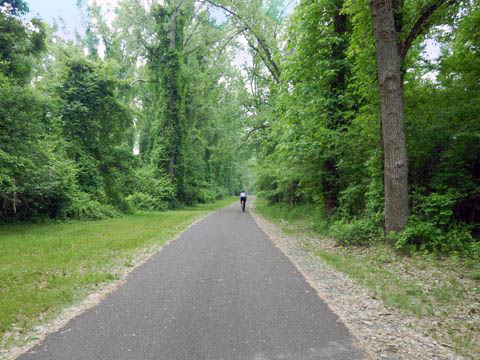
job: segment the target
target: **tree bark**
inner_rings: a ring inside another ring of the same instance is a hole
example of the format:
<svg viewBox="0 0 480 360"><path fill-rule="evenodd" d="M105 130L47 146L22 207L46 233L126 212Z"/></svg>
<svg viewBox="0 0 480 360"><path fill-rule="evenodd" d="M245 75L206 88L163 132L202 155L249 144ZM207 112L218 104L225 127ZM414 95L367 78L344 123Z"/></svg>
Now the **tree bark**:
<svg viewBox="0 0 480 360"><path fill-rule="evenodd" d="M385 215L385 230L387 234L391 231L397 232L403 230L407 223L409 210L408 203L408 174L407 155L404 124L403 88L402 83L401 62L395 25L393 4L393 0L370 0L370 5L373 23L373 29L376 45L381 107L381 122L383 145L384 165Z"/></svg>

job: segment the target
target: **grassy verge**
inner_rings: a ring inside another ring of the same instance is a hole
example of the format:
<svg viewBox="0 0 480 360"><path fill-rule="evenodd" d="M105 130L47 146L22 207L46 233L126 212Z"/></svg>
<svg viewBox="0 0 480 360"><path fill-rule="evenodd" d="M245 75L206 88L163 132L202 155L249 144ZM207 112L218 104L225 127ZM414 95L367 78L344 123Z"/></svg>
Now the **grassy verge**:
<svg viewBox="0 0 480 360"><path fill-rule="evenodd" d="M256 205L258 212L268 219L280 225L283 231L292 235L306 235L311 240L303 242L307 250L337 270L345 273L358 284L368 289L372 297L381 299L386 307L414 317L412 326L440 341L452 345L456 352L470 358L475 358L480 352L480 282L468 276L469 269L463 265L461 259L455 257L441 258L430 255L416 255L408 257L397 253L385 244L376 244L367 248L338 246L334 248L322 246L322 235L328 234L326 223L319 218L320 216L312 206L291 207L283 205L269 206L266 201L257 200Z"/></svg>
<svg viewBox="0 0 480 360"><path fill-rule="evenodd" d="M48 320L57 314L59 310L80 300L99 286L118 278L119 269L133 266L132 259L140 252L151 246L162 244L176 235L201 216L237 201L236 196L213 203L172 211L157 213L141 213L114 219L92 222L56 223L40 225L10 225L0 227L0 346L5 348L14 345L16 334L25 334L41 321Z"/></svg>

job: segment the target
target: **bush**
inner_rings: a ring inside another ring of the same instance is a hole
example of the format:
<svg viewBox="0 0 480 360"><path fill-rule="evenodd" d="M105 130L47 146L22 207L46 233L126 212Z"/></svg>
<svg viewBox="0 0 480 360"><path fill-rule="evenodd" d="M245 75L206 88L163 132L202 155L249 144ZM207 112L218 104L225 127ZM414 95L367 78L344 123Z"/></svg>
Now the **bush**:
<svg viewBox="0 0 480 360"><path fill-rule="evenodd" d="M480 242L479 241L468 244L466 251L466 254L470 263L470 266L473 267L473 271L471 272L470 277L477 280L480 280Z"/></svg>
<svg viewBox="0 0 480 360"><path fill-rule="evenodd" d="M451 223L453 212L453 207L456 202L457 197L450 193L444 194L437 193L433 192L435 193L431 193L427 196L420 197L420 203L417 208L418 208L420 214L424 216L424 218L436 225L440 227L447 226Z"/></svg>
<svg viewBox="0 0 480 360"><path fill-rule="evenodd" d="M197 201L200 203L207 203L215 201L216 197L216 195L215 191L210 189L205 188L201 188L198 190L197 197Z"/></svg>
<svg viewBox="0 0 480 360"><path fill-rule="evenodd" d="M345 245L369 245L378 241L383 238L383 231L381 226L374 220L365 218L361 218L348 222L341 220L334 222L331 227L333 236L337 239L340 244Z"/></svg>
<svg viewBox="0 0 480 360"><path fill-rule="evenodd" d="M366 218L359 218L350 222L346 222L342 220L337 221L333 223L331 228L332 234L338 241L341 245L354 245L358 246L369 245L383 239L383 231L381 226L374 219Z"/></svg>
<svg viewBox="0 0 480 360"><path fill-rule="evenodd" d="M466 253L470 256L469 257L472 261L472 262L478 266L480 271L480 242L478 241L476 242L472 242L467 245Z"/></svg>
<svg viewBox="0 0 480 360"><path fill-rule="evenodd" d="M156 211L164 211L168 209L168 204L160 199L156 198L151 195L140 192L136 192L127 197L127 201L131 207L137 210Z"/></svg>
<svg viewBox="0 0 480 360"><path fill-rule="evenodd" d="M437 224L422 219L412 214L406 227L402 232L395 234L389 234L389 237L395 241L395 248L412 251L422 251L448 253L456 252L465 253L468 246L473 240L470 231L466 226L460 225L453 226L447 230L445 230Z"/></svg>
<svg viewBox="0 0 480 360"><path fill-rule="evenodd" d="M424 195L425 189L418 188L414 190L412 198L413 206L409 221L406 227L402 232L395 234L389 234L389 238L395 241L395 245L397 249L412 251L417 251L438 252L446 254L456 252L463 254L468 254L469 244L473 243L473 238L471 234L471 229L465 225L460 223L454 223L453 218L453 209L460 195L453 192L439 193L441 192L434 192Z"/></svg>
<svg viewBox="0 0 480 360"><path fill-rule="evenodd" d="M101 203L92 199L86 193L77 193L75 197L67 204L60 208L58 216L62 219L75 219L82 220L80 219L97 220L107 218L117 217L121 215L113 206Z"/></svg>
<svg viewBox="0 0 480 360"><path fill-rule="evenodd" d="M436 228L434 224L430 222L424 221L413 215L411 215L408 223L405 229L399 233L389 233L388 237L393 240L397 249L412 251L419 250L425 250L429 249L432 250L437 242L442 233L440 229Z"/></svg>
<svg viewBox="0 0 480 360"><path fill-rule="evenodd" d="M135 179L134 190L127 198L127 200L134 208L147 210L150 207L154 207L148 210L164 210L167 207L174 207L176 194L174 185L169 176L156 176L154 166L147 165L135 171Z"/></svg>
<svg viewBox="0 0 480 360"><path fill-rule="evenodd" d="M222 186L218 186L216 189L215 198L215 200L220 200L228 196L229 194L228 190L226 187Z"/></svg>
<svg viewBox="0 0 480 360"><path fill-rule="evenodd" d="M228 189L224 187L218 186L208 187L208 184L205 184L205 186L199 189L197 195L197 202L202 203L215 202L213 201L218 200L222 199L228 195Z"/></svg>

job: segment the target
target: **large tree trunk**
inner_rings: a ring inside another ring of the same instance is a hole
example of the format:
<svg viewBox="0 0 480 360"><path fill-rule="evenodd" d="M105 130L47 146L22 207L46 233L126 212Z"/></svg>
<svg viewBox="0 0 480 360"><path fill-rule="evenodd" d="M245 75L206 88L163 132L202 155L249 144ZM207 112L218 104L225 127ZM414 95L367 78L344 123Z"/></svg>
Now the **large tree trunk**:
<svg viewBox="0 0 480 360"><path fill-rule="evenodd" d="M404 125L403 90L402 81L401 64L394 18L393 0L370 0L377 57L381 107L381 117L384 163L385 216L385 229L386 233L393 231L397 232L403 230L408 220L408 175L407 156Z"/></svg>

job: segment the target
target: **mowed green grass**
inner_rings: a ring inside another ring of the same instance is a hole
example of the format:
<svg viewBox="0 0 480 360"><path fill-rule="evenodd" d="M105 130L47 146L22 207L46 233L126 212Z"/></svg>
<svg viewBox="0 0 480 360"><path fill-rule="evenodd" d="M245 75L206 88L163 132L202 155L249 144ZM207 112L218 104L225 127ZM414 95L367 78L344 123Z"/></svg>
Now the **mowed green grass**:
<svg viewBox="0 0 480 360"><path fill-rule="evenodd" d="M211 204L201 205L180 210L157 213L141 213L118 218L92 222L55 223L51 224L8 225L0 227L0 344L7 345L12 342L10 332L26 333L42 319L47 319L66 306L70 305L81 299L98 286L118 278L118 269L134 265L131 261L135 254L151 246L164 243L179 233L199 217L237 201L235 196Z"/></svg>

